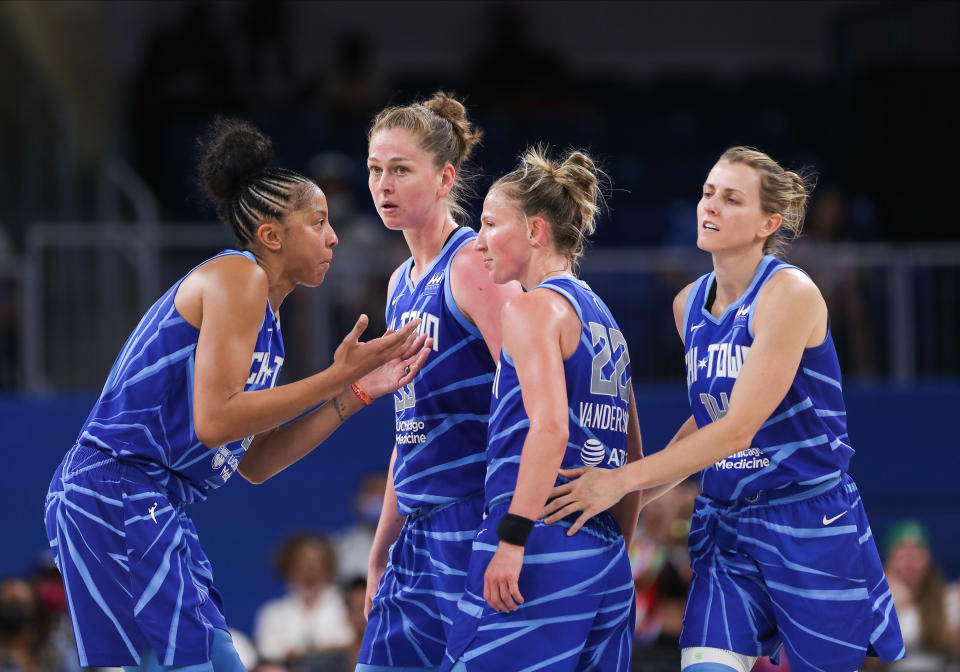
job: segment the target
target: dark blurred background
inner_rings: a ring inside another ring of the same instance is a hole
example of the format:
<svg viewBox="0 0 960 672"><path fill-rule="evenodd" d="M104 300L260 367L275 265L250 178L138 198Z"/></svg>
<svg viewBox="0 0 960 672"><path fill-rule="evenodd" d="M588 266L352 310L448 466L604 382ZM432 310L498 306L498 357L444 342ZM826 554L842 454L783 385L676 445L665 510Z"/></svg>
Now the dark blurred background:
<svg viewBox="0 0 960 672"><path fill-rule="evenodd" d="M845 378L857 477L878 536L906 515L931 529L930 544L949 577L960 575L960 496L952 474L958 441L947 429L960 401L960 231L956 219L957 112L948 99L960 80L960 5L956 2L209 2L84 2L0 2L0 447L7 463L0 497L9 533L0 553L0 574L26 572L44 543L39 517L46 480L73 439L120 346L147 306L194 264L232 243L195 186L194 141L216 114L248 118L273 138L278 164L314 176L326 193L341 243L324 287L296 292L283 306L288 380L319 370L361 310L374 317L371 332L381 328L387 276L405 256L403 241L383 230L366 190L366 129L377 110L445 90L461 95L486 138L475 156L475 214L489 181L510 169L519 151L534 141L587 148L599 158L613 181L610 205L583 265L583 276L606 298L628 337L647 446L660 448L686 414L681 352L669 308L675 292L709 267L709 258L695 249L695 209L703 179L718 155L734 143L759 147L791 169L812 168L819 175L803 237L788 256L811 273L827 299ZM382 422L343 431L327 447L263 488L234 484L194 512L227 600L228 615L249 632L255 606L281 586L269 572L269 549L294 528L333 532L353 521L352 492L366 472L386 467L391 441L390 411L381 409Z"/></svg>

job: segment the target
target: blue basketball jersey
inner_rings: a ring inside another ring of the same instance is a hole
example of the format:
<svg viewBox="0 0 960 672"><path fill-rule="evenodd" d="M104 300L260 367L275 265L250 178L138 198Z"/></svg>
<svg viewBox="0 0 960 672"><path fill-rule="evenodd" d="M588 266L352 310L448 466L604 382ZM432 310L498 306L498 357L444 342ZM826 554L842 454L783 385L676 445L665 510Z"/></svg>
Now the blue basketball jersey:
<svg viewBox="0 0 960 672"><path fill-rule="evenodd" d="M853 451L849 444L839 365L829 328L823 344L805 350L793 383L782 402L753 438L750 448L717 462L702 472L703 493L720 500L732 500L763 490L833 483L846 471ZM705 306L715 278L713 272L699 278L692 287L685 306L683 329L689 403L698 427L702 427L726 414L731 392L754 339L753 318L758 294L772 275L783 268L796 268L768 254L762 260L748 289L717 318Z"/></svg>
<svg viewBox="0 0 960 672"><path fill-rule="evenodd" d="M607 468L616 468L626 463L629 396L631 387L631 370L626 341L607 307L584 281L567 276L549 278L536 287L556 291L569 301L581 321L582 333L579 345L571 356L563 361L569 410L569 438L561 468L574 468L586 465ZM514 362L502 349L493 390L488 432L486 498L488 508L512 498L516 485L521 453L530 422L524 407Z"/></svg>
<svg viewBox="0 0 960 672"><path fill-rule="evenodd" d="M494 373L494 362L478 328L470 322L455 303L449 279L451 262L458 251L475 240L477 232L462 226L450 236L436 258L415 283L409 278L414 259L408 259L402 267L388 297L386 320L390 328L396 329L412 319L422 319L419 331L433 337L433 348L423 368L411 383L394 393L397 457L394 468L394 481L400 513L407 515L482 492L490 389Z"/></svg>
<svg viewBox="0 0 960 672"><path fill-rule="evenodd" d="M78 443L104 452L123 462L134 463L175 501L186 503L206 499L207 492L224 484L235 471L252 437L229 443L212 450L200 442L193 428L194 360L199 331L183 319L173 303L182 279L170 288L146 313L123 347L111 370L102 392L80 432ZM278 318L267 303L244 390L266 389L275 385L285 355ZM257 263L252 253L227 250L212 258L240 254Z"/></svg>

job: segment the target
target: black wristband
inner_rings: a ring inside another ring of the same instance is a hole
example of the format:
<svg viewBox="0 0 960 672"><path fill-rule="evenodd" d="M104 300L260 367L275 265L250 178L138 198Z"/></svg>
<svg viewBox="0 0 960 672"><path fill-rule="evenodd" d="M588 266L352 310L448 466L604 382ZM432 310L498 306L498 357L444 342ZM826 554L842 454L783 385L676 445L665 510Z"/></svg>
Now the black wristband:
<svg viewBox="0 0 960 672"><path fill-rule="evenodd" d="M527 539L535 524L533 520L518 515L507 513L501 520L497 527L497 535L498 539L504 542L518 546L524 547Z"/></svg>

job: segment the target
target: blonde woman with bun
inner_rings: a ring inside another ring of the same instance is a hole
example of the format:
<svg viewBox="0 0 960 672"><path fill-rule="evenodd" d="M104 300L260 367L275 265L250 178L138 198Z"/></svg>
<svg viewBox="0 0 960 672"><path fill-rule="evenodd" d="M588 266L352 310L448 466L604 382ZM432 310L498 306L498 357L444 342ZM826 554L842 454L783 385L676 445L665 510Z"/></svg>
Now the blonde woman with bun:
<svg viewBox="0 0 960 672"><path fill-rule="evenodd" d="M443 669L481 671L549 669L555 671L590 669L615 671L629 669L634 626L634 588L626 551L640 506L637 495L626 496L617 507L588 521L584 533L570 538L564 533L573 520L549 527L537 520L561 469L593 464L602 470L617 468L641 456L640 436L631 382L630 359L624 336L604 303L575 273L601 203L600 174L589 155L574 150L558 161L541 149L529 149L517 169L495 182L485 199L477 245L493 283L518 282L528 291L505 304L502 313L503 342L493 391L487 440L485 519L475 539L469 572Z"/></svg>
<svg viewBox="0 0 960 672"><path fill-rule="evenodd" d="M697 211L697 246L712 255L714 270L683 289L674 301L674 319L685 349L688 395L692 414L665 449L619 471L581 469L564 472L575 481L557 488L546 511L551 522L582 511L571 531L630 492L643 491L648 497L701 470L701 490L692 519L689 544L693 573L680 641L682 669L691 672L749 672L758 656L776 657L783 648L793 671L850 672L859 668L867 655L892 660L903 656L903 643L891 595L857 488L846 471L853 452L847 430L840 369L830 332L827 307L816 285L804 272L777 258L802 228L810 182L752 147L732 147L724 152L706 177Z"/></svg>
<svg viewBox="0 0 960 672"><path fill-rule="evenodd" d="M500 308L521 290L517 283L496 286L487 277L462 205L467 161L481 134L469 121L463 104L440 91L428 100L383 110L375 117L369 131L368 169L370 194L386 228L402 233L412 256L391 275L385 316L391 328L401 328L411 320L421 319L419 330L432 338L433 350L421 373L394 394L396 435L384 503L369 560L366 609L368 619L356 670L434 670L441 662L469 560L471 540L482 519L485 440L490 390L501 339Z"/></svg>

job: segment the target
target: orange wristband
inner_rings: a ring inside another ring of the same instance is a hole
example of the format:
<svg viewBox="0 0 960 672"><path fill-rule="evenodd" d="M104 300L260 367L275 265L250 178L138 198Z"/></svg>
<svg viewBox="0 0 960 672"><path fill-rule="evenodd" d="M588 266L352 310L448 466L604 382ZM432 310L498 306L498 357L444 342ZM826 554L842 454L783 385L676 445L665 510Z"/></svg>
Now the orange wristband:
<svg viewBox="0 0 960 672"><path fill-rule="evenodd" d="M350 388L357 398L361 400L365 405L369 405L373 402L373 398L368 394L358 382L355 382L350 385Z"/></svg>

